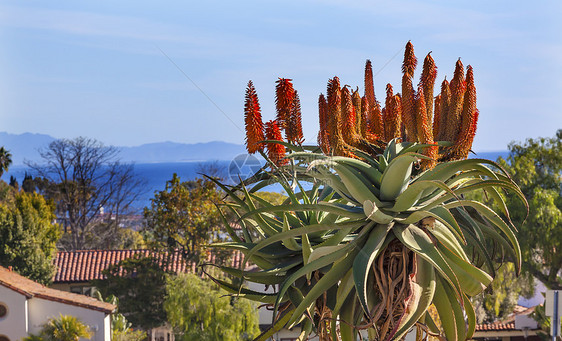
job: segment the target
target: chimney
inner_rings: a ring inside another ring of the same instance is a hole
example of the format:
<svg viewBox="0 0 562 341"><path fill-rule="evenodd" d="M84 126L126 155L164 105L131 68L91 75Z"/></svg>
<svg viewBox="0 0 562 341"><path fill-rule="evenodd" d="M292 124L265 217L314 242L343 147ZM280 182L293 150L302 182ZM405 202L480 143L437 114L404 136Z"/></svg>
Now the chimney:
<svg viewBox="0 0 562 341"><path fill-rule="evenodd" d="M11 273L12 271L12 266L8 266L8 269Z"/></svg>

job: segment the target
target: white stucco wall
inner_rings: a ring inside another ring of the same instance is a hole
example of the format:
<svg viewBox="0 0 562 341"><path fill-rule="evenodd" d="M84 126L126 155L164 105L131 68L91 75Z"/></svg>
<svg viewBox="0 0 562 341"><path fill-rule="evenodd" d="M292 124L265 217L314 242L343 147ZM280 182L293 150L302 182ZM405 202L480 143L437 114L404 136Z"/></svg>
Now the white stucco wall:
<svg viewBox="0 0 562 341"><path fill-rule="evenodd" d="M4 318L0 318L0 335L4 335L12 341L15 341L27 336L27 314L26 312L27 300L25 296L11 289L1 286L0 287L0 303L5 304L8 308L7 314Z"/></svg>
<svg viewBox="0 0 562 341"><path fill-rule="evenodd" d="M72 305L56 302L34 297L28 302L29 316L29 333L37 333L41 330L42 326L48 319L62 315L70 315L77 318L90 327L90 329L93 333L91 340L96 341L110 341L111 334L110 329L110 317L104 313L99 311L79 307Z"/></svg>

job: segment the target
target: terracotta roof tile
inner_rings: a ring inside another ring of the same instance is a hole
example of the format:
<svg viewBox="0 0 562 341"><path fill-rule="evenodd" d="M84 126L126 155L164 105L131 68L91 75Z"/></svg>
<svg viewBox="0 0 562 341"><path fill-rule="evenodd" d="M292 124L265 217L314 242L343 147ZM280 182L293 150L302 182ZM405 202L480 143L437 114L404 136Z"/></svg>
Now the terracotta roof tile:
<svg viewBox="0 0 562 341"><path fill-rule="evenodd" d="M111 313L115 310L116 306L112 304L100 301L91 297L71 293L49 288L22 276L1 266L0 267L0 284L8 288L20 293L28 298L36 297L44 299L87 308L104 312L108 314Z"/></svg>
<svg viewBox="0 0 562 341"><path fill-rule="evenodd" d="M513 322L506 323L500 322L493 322L495 323L485 324L480 324L476 326L476 331L500 331L515 330L515 323Z"/></svg>
<svg viewBox="0 0 562 341"><path fill-rule="evenodd" d="M103 279L102 271L115 264L123 260L137 256L153 256L162 259L162 257L170 257L171 261L168 266L167 270L178 273L185 272L195 272L196 267L195 263L185 261L179 252L175 252L169 256L167 252L157 252L145 250L87 250L58 252L54 263L57 267L57 271L52 282L57 283L69 283L88 282L97 279ZM230 265L234 267L240 267L243 258L241 252L234 252ZM212 263L216 258L215 254L210 253L208 261Z"/></svg>
<svg viewBox="0 0 562 341"><path fill-rule="evenodd" d="M516 331L515 324L515 316L520 315L528 315L534 311L535 307L528 308L520 306L516 306L513 314L509 315L509 317L502 321L495 322L486 324L480 324L476 326L476 331Z"/></svg>

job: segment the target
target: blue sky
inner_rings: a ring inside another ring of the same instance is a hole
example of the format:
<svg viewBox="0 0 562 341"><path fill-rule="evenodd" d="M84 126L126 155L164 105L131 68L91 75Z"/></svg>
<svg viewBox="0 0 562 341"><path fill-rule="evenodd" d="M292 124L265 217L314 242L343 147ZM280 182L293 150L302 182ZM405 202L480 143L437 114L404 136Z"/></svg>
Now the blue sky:
<svg viewBox="0 0 562 341"><path fill-rule="evenodd" d="M57 137L89 136L109 144L129 146L164 141L191 143L218 140L242 144L244 90L249 79L255 83L265 119L274 119L274 83L277 77L292 78L301 98L306 140L314 143L317 132L317 97L325 90L327 80L337 74L344 84L361 87L365 60L371 58L375 72L375 87L379 100L383 99L384 89L388 82L399 88L403 46L411 39L420 62L430 50L439 68L438 81L451 77L457 57L474 67L480 113L480 119L474 151L504 150L510 141L541 136L553 136L562 124L562 2L558 1L345 1L152 1L18 1L6 0L0 6L0 131L44 133ZM167 55L196 85L186 78L163 53Z"/></svg>

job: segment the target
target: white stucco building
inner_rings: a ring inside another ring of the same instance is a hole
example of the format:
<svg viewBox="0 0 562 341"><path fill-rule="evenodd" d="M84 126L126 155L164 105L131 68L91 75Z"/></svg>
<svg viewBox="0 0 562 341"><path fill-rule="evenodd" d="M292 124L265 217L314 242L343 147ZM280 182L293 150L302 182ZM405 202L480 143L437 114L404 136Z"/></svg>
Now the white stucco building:
<svg viewBox="0 0 562 341"><path fill-rule="evenodd" d="M110 314L116 309L114 305L99 301L93 298L49 288L28 279L10 270L0 266L0 341L18 341L30 334L38 334L46 322L51 318L63 315L70 315L76 317L89 327L92 334L91 340L98 341L111 341L111 327Z"/></svg>

